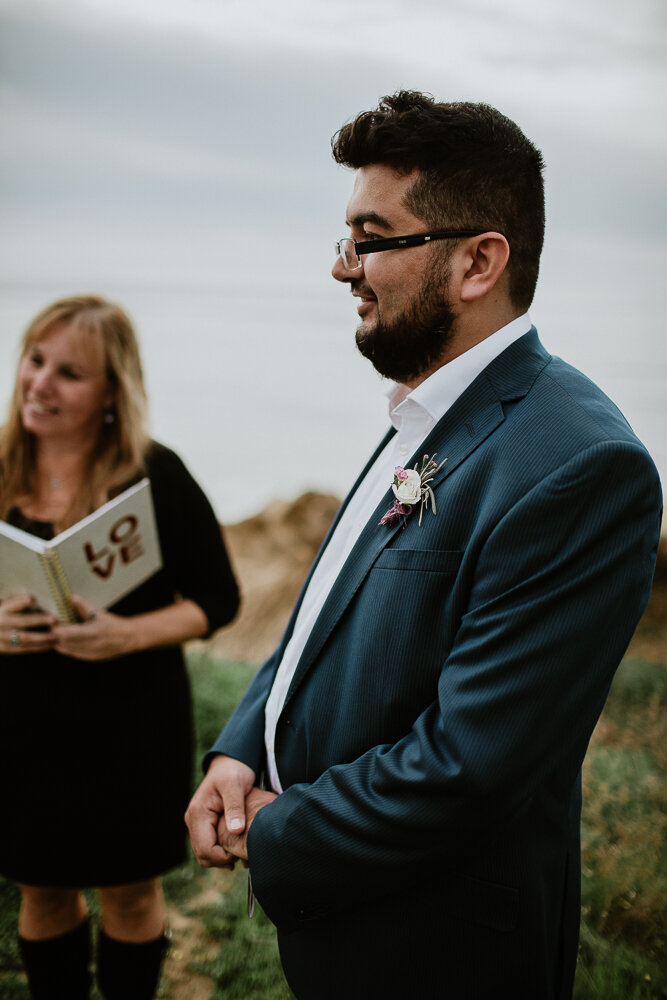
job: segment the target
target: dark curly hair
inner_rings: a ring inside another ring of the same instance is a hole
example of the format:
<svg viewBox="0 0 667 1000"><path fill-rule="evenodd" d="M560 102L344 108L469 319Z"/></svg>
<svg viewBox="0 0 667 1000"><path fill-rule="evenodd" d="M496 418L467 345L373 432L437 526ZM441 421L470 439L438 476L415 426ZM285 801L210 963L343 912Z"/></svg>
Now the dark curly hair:
<svg viewBox="0 0 667 1000"><path fill-rule="evenodd" d="M513 122L488 104L466 102L436 103L431 96L413 91L401 91L381 99L376 110L364 112L342 127L332 140L333 157L338 163L355 169L372 164L383 164L404 175L418 169L420 173L404 200L409 210L433 229L454 228L478 229L503 232L511 248L508 268L509 294L514 306L523 311L531 304L535 290L544 235L543 155Z"/></svg>

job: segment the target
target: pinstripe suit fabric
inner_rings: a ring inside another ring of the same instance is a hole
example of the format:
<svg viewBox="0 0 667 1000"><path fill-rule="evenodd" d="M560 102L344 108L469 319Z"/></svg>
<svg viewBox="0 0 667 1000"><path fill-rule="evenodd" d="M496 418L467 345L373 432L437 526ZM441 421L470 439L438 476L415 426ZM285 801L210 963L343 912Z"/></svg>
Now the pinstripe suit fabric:
<svg viewBox="0 0 667 1000"><path fill-rule="evenodd" d="M582 759L613 676L649 595L659 530L660 488L655 466L615 406L585 377L544 350L534 328L495 359L437 424L419 451L448 459L435 481L438 514L412 517L391 528L379 524L391 494L374 511L329 595L299 662L276 732L276 758L284 793L256 816L248 838L251 873L257 897L277 927L287 979L300 1000L415 996L471 1000L508 995L518 1000L565 1000L571 992L579 922L579 778ZM260 773L263 767L263 709L294 615L279 648L261 670L213 749L243 760Z"/></svg>

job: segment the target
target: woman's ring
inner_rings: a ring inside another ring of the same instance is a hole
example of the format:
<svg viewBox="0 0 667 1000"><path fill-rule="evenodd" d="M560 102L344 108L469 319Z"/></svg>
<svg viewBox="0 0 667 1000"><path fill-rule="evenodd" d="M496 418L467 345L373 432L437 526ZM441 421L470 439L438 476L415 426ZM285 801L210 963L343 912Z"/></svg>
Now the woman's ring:
<svg viewBox="0 0 667 1000"><path fill-rule="evenodd" d="M10 644L14 647L19 647L21 643L19 632L16 630L14 630L11 635L10 640Z"/></svg>

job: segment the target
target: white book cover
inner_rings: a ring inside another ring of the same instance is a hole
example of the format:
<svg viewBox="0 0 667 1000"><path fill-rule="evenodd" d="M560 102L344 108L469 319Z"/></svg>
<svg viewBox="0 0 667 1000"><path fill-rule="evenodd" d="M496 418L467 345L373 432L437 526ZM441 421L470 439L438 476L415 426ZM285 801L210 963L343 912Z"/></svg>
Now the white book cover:
<svg viewBox="0 0 667 1000"><path fill-rule="evenodd" d="M77 617L70 600L71 593L79 594L97 609L107 608L137 587L161 568L162 562L149 478L144 479L108 502L88 516L47 542L0 520L0 599L23 593L31 593L39 607L66 621L75 622Z"/></svg>

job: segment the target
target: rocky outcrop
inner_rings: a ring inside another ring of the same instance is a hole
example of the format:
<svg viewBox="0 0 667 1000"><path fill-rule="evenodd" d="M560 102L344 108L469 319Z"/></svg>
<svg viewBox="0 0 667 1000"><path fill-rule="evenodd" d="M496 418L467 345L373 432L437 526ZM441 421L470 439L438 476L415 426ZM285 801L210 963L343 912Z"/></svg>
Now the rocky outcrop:
<svg viewBox="0 0 667 1000"><path fill-rule="evenodd" d="M291 502L277 501L257 515L237 524L226 526L224 530L225 539L242 591L241 611L234 623L216 633L208 642L194 645L205 646L213 655L258 664L274 650L281 636L304 579L341 502L331 495L309 492Z"/></svg>

